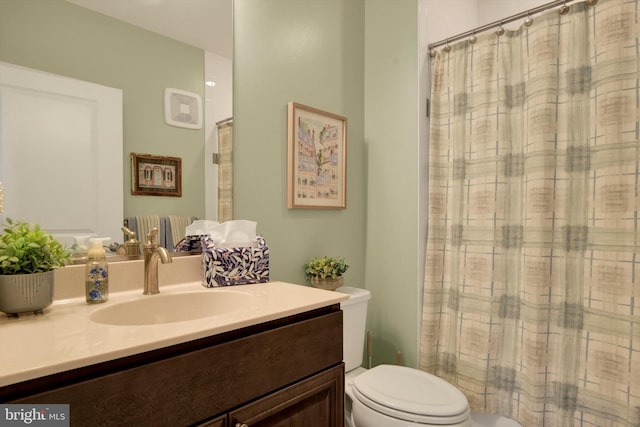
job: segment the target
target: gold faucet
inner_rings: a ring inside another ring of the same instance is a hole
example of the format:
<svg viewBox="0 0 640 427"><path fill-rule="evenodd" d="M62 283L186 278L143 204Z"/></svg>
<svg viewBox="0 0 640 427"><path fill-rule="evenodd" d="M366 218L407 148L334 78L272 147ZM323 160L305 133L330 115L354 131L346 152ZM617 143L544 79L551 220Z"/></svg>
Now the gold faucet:
<svg viewBox="0 0 640 427"><path fill-rule="evenodd" d="M163 264L172 263L172 258L166 248L160 246L155 240L158 233L158 229L154 227L148 234L147 241L143 246L144 252L144 287L143 294L148 295L157 294L159 293L158 272L158 259L160 259Z"/></svg>
<svg viewBox="0 0 640 427"><path fill-rule="evenodd" d="M116 254L119 255L141 255L140 246L140 242L136 238L136 233L123 226L121 229L126 237L126 241L122 244L117 247Z"/></svg>

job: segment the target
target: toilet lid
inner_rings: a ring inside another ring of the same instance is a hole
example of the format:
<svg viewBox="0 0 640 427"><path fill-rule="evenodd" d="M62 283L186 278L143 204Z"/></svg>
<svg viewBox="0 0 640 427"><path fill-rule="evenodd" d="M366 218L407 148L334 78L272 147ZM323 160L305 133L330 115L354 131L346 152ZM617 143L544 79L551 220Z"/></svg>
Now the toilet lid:
<svg viewBox="0 0 640 427"><path fill-rule="evenodd" d="M355 395L366 405L373 409L393 417L416 422L440 424L452 424L463 421L469 417L468 401L464 395L451 384L431 374L407 367L390 365L380 365L363 373L354 379L353 390Z"/></svg>

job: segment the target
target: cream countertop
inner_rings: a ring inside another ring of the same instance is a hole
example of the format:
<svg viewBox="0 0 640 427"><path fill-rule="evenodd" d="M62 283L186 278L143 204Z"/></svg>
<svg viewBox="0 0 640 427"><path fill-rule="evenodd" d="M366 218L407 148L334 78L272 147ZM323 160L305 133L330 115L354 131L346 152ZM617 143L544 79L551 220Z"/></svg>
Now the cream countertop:
<svg viewBox="0 0 640 427"><path fill-rule="evenodd" d="M180 284L170 284L160 287L161 295L172 293L202 291L210 292L231 291L253 296L242 309L212 317L179 322L137 326L124 326L100 324L88 319L93 312L109 305L140 298L154 298L154 295L142 295L142 289L111 293L109 301L103 304L86 304L84 295L66 299L58 299L40 315L28 315L15 319L0 315L0 341L2 348L0 355L0 387L44 376L193 340L281 318L337 303L349 297L345 294L282 282L215 288L204 288L199 280Z"/></svg>

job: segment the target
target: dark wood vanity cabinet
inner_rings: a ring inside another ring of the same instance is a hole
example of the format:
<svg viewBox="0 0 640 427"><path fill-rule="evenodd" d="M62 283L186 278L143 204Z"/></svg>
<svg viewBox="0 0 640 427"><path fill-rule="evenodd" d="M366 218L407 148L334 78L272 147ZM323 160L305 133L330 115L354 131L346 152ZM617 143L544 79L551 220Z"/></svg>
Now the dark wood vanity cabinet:
<svg viewBox="0 0 640 427"><path fill-rule="evenodd" d="M309 312L153 351L28 381L0 388L0 402L8 403L69 404L71 426L166 426L249 427L268 426L343 427L344 366L342 362L342 314L338 304Z"/></svg>

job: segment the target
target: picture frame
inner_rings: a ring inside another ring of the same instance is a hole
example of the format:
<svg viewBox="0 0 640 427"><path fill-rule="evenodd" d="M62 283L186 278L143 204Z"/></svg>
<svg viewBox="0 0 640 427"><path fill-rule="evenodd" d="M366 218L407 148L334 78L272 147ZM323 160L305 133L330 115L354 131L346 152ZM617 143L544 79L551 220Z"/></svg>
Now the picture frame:
<svg viewBox="0 0 640 427"><path fill-rule="evenodd" d="M181 158L176 157L160 156L147 154L131 153L131 159L132 195L166 196L173 197L182 197Z"/></svg>
<svg viewBox="0 0 640 427"><path fill-rule="evenodd" d="M347 118L339 115L291 101L288 105L288 187L287 208L292 209L346 209Z"/></svg>

